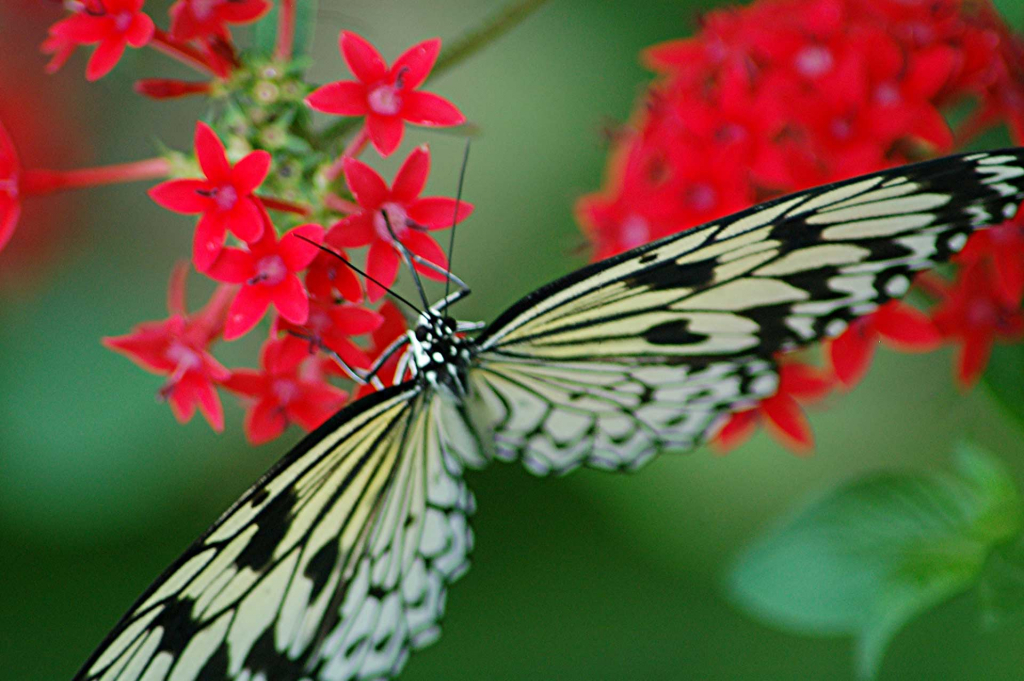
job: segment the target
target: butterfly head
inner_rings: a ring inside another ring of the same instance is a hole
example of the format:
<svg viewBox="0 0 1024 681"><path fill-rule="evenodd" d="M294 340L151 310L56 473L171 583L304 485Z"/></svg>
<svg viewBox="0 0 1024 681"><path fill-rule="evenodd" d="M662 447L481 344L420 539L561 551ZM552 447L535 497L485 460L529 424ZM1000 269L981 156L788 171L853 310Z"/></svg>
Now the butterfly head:
<svg viewBox="0 0 1024 681"><path fill-rule="evenodd" d="M408 332L413 362L409 363L413 373L443 393L448 393L457 400L466 396L466 372L471 356L469 342L457 334L458 325L455 319L446 315L438 314L432 310L420 316L418 324Z"/></svg>

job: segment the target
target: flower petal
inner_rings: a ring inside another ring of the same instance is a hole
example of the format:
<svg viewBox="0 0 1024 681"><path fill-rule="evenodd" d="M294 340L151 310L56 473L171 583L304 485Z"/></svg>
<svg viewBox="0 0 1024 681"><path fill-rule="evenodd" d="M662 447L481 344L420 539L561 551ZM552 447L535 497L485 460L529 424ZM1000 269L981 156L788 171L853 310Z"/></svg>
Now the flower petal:
<svg viewBox="0 0 1024 681"><path fill-rule="evenodd" d="M368 245L378 237L373 226L373 220L369 212L361 212L339 221L332 226L324 240L330 245L345 248L360 247Z"/></svg>
<svg viewBox="0 0 1024 681"><path fill-rule="evenodd" d="M264 315L270 303L270 287L259 285L244 285L236 296L229 308L224 330L224 340L233 340L244 335L256 325Z"/></svg>
<svg viewBox="0 0 1024 681"><path fill-rule="evenodd" d="M278 253L282 258L289 271L296 272L307 268L320 251L316 246L303 239L307 239L318 244L323 241L324 231L320 225L314 224L306 224L294 228L286 233L282 238L278 246Z"/></svg>
<svg viewBox="0 0 1024 681"><path fill-rule="evenodd" d="M880 307L873 315L875 327L882 336L893 345L904 351L926 352L938 348L942 341L941 335L928 315L908 305L893 301Z"/></svg>
<svg viewBox="0 0 1024 681"><path fill-rule="evenodd" d="M346 63L356 78L365 83L373 83L384 78L387 73L387 65L377 50L366 40L357 34L350 31L342 31L339 37L339 49Z"/></svg>
<svg viewBox="0 0 1024 681"><path fill-rule="evenodd" d="M126 49L127 41L122 37L108 38L100 43L94 51L87 64L86 77L87 81L95 81L107 74L114 68Z"/></svg>
<svg viewBox="0 0 1024 681"><path fill-rule="evenodd" d="M447 268L447 259L441 248L432 237L422 232L410 230L400 241L414 254L438 266L443 270ZM437 271L427 268L417 263L414 263L416 270L428 278L444 281L445 276Z"/></svg>
<svg viewBox="0 0 1024 681"><path fill-rule="evenodd" d="M468 217L475 208L473 204L465 201L459 201L457 216L455 210L456 199L441 197L427 197L418 200L409 205L407 209L408 216L416 223L430 229L441 229L450 227L454 224L462 221Z"/></svg>
<svg viewBox="0 0 1024 681"><path fill-rule="evenodd" d="M405 93L400 117L416 125L443 127L461 125L466 121L465 116L449 101L435 94L421 91Z"/></svg>
<svg viewBox="0 0 1024 681"><path fill-rule="evenodd" d="M235 284L243 283L255 275L253 254L237 248L224 248L206 273L211 278L218 281Z"/></svg>
<svg viewBox="0 0 1024 681"><path fill-rule="evenodd" d="M384 180L374 170L364 163L350 157L344 160L344 171L347 184L360 206L370 211L375 210L390 197L390 192Z"/></svg>
<svg viewBox="0 0 1024 681"><path fill-rule="evenodd" d="M20 214L20 202L9 197L0 196L0 250L1 252L12 236L17 225Z"/></svg>
<svg viewBox="0 0 1024 681"><path fill-rule="evenodd" d="M740 445L751 437L755 430L757 423L757 410L751 409L733 413L710 442L711 446L720 454L724 454Z"/></svg>
<svg viewBox="0 0 1024 681"><path fill-rule="evenodd" d="M395 281L399 267L399 256L391 245L383 241L378 240L371 244L367 258L367 274L384 286L389 286ZM366 284L369 299L374 302L380 299L386 292L382 287L368 280Z"/></svg>
<svg viewBox="0 0 1024 681"><path fill-rule="evenodd" d="M244 425L246 436L252 445L256 445L265 443L278 437L283 433L288 424L288 420L280 406L276 401L266 399L260 401L246 413Z"/></svg>
<svg viewBox="0 0 1024 681"><path fill-rule="evenodd" d="M182 179L163 182L153 187L147 192L151 199L163 208L182 214L192 214L206 212L211 206L211 200L201 193L210 190L210 184L204 180L190 179Z"/></svg>
<svg viewBox="0 0 1024 681"><path fill-rule="evenodd" d="M812 430L806 416L796 401L788 395L778 394L761 402L759 406L760 411L765 417L766 424L776 437L797 455L804 456L811 454L814 442Z"/></svg>
<svg viewBox="0 0 1024 681"><path fill-rule="evenodd" d="M260 240L264 234L265 228L264 216L257 202L250 197L244 197L236 203L234 207L228 212L223 214L228 230L239 239L247 243L254 243Z"/></svg>
<svg viewBox="0 0 1024 681"><path fill-rule="evenodd" d="M309 316L309 300L306 292L297 276L289 273L281 283L272 288L271 296L273 304L281 316L286 320L294 324L304 324Z"/></svg>
<svg viewBox="0 0 1024 681"><path fill-rule="evenodd" d="M231 170L231 182L240 196L251 194L265 179L269 172L272 159L271 155L266 151L258 150L248 154L240 160Z"/></svg>
<svg viewBox="0 0 1024 681"><path fill-rule="evenodd" d="M829 343L827 351L834 374L843 386L848 389L860 382L869 367L875 351L877 336L865 322L867 320L858 320L843 333Z"/></svg>
<svg viewBox="0 0 1024 681"><path fill-rule="evenodd" d="M361 116L368 112L365 86L355 81L337 81L323 86L313 91L305 100L308 106L315 110L330 114L346 116Z"/></svg>
<svg viewBox="0 0 1024 681"><path fill-rule="evenodd" d="M419 87L426 79L435 64L441 48L441 38L434 38L422 42L409 48L393 64L389 72L397 78L401 78L403 90L412 90Z"/></svg>
<svg viewBox="0 0 1024 681"><path fill-rule="evenodd" d="M206 274L222 252L224 246L226 233L226 223L225 216L220 213L206 213L197 223L193 239L192 259L197 271Z"/></svg>
<svg viewBox="0 0 1024 681"><path fill-rule="evenodd" d="M135 48L140 48L149 43L155 32L155 25L152 19L144 13L140 12L134 16L131 24L125 34L128 44Z"/></svg>
<svg viewBox="0 0 1024 681"><path fill-rule="evenodd" d="M206 176L213 184L218 185L228 183L231 178L231 168L227 158L224 146L211 128L203 122L197 122L194 137L195 152L201 168Z"/></svg>
<svg viewBox="0 0 1024 681"><path fill-rule="evenodd" d="M394 152L401 142L404 132L404 124L401 118L394 116L382 116L371 113L366 117L366 128L374 146L381 155L385 157Z"/></svg>
<svg viewBox="0 0 1024 681"><path fill-rule="evenodd" d="M427 145L422 145L413 150L399 169L392 183L392 197L394 201L401 203L410 203L420 195L426 183L430 168L430 154Z"/></svg>
<svg viewBox="0 0 1024 681"><path fill-rule="evenodd" d="M357 305L343 305L334 306L329 312L330 317L334 330L344 335L360 335L373 332L383 324L384 318L380 313Z"/></svg>

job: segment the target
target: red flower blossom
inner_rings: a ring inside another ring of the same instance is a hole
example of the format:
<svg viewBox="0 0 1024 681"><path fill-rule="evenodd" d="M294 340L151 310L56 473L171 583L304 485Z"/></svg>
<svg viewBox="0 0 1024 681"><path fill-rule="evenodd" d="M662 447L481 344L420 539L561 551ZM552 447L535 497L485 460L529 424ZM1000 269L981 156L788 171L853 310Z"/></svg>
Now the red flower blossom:
<svg viewBox="0 0 1024 681"><path fill-rule="evenodd" d="M234 371L223 384L227 389L247 398L248 405L244 425L246 435L251 444L261 444L280 436L289 424L295 423L307 430L313 430L343 406L347 396L345 392L325 382L316 365L308 351L308 345L300 339L290 336L284 338L267 340L261 352L261 371L243 369Z"/></svg>
<svg viewBox="0 0 1024 681"><path fill-rule="evenodd" d="M380 327L384 319L379 313L354 304L338 304L320 299L311 299L308 318L303 324L296 324L279 317L275 330L288 332L306 340L314 350L318 347L324 347L334 352L351 367L364 369L370 367L370 360L365 351L352 342L351 337L369 333Z"/></svg>
<svg viewBox="0 0 1024 681"><path fill-rule="evenodd" d="M233 340L245 334L259 322L271 304L285 320L300 325L306 322L309 312L309 299L296 273L306 268L316 256L318 249L298 236L317 243L323 240L323 229L319 225L309 224L297 227L284 234L278 242L274 228L268 222L262 238L257 242L248 245L248 249L225 248L207 273L212 279L243 285L231 304L225 325L224 336L225 340Z"/></svg>
<svg viewBox="0 0 1024 681"><path fill-rule="evenodd" d="M20 179L21 167L14 145L1 121L0 124L0 252L10 239L17 224L21 209L20 196Z"/></svg>
<svg viewBox="0 0 1024 681"><path fill-rule="evenodd" d="M990 259L995 269L996 281L996 291L1010 307L1019 305L1024 294L1024 225L1020 216L1014 220L974 233L955 260L964 267L969 267L981 261ZM1017 215L1024 216L1024 212Z"/></svg>
<svg viewBox="0 0 1024 681"><path fill-rule="evenodd" d="M171 22L171 35L173 39L183 41L219 37L225 40L230 40L230 33L226 24L244 24L256 21L270 9L271 5L267 0L177 0L170 9Z"/></svg>
<svg viewBox="0 0 1024 681"><path fill-rule="evenodd" d="M229 377L230 372L210 354L209 348L221 332L226 304L229 293L227 287L220 287L204 308L193 315L186 314L184 285L188 269L187 265L177 267L172 274L168 297L168 307L171 315L167 320L138 324L129 335L103 338L103 344L110 349L123 354L147 371L169 377L160 391L161 397L167 399L174 415L180 423L188 422L198 408L214 430L221 431L224 425L223 410L215 385Z"/></svg>
<svg viewBox="0 0 1024 681"><path fill-rule="evenodd" d="M1024 337L1024 318L1018 304L1009 304L1001 294L994 270L985 263L976 263L961 269L955 282L951 286L934 277L930 278L928 288L940 294L942 298L932 313L933 322L945 338L955 341L960 345L957 362L957 381L964 390L973 385L980 376L988 361L993 343L997 340L1017 341Z"/></svg>
<svg viewBox="0 0 1024 681"><path fill-rule="evenodd" d="M55 57L48 68L52 71L61 66L66 60L75 45L98 44L86 67L86 80L94 81L109 73L120 59L126 47L141 48L149 42L155 32L155 26L151 18L141 11L145 0L81 0L73 14L50 27L50 35L43 45L44 51L55 53Z"/></svg>
<svg viewBox="0 0 1024 681"><path fill-rule="evenodd" d="M375 362L389 345L408 331L407 321L399 308L388 299L378 308L383 321L380 326L372 332L371 337L372 344L367 353ZM377 373L377 376L385 386L393 385L395 378L394 374L402 352L398 352L386 361ZM359 387L354 397L359 398L374 392L374 386L367 384Z"/></svg>
<svg viewBox="0 0 1024 681"><path fill-rule="evenodd" d="M753 408L733 413L711 441L712 446L724 453L734 448L749 438L759 423L767 426L772 435L796 454L801 456L810 454L813 448L813 434L809 423L800 405L820 400L830 392L833 386L833 378L816 367L794 363L787 363L779 366L779 387L776 394L761 401Z"/></svg>
<svg viewBox="0 0 1024 681"><path fill-rule="evenodd" d="M385 286L389 286L397 277L400 259L388 228L388 223L400 242L411 252L444 269L448 264L442 249L425 231L445 228L468 217L474 208L472 204L460 200L456 217L454 199L441 197L419 198L429 173L430 157L427 146L420 146L411 153L399 170L390 189L378 174L364 163L349 157L344 164L346 181L362 210L336 223L331 229L332 241L343 247L370 246L367 261L367 273ZM377 301L386 291L371 281L366 283L370 301ZM443 281L442 274L416 264L417 270L427 277Z"/></svg>
<svg viewBox="0 0 1024 681"><path fill-rule="evenodd" d="M402 54L389 69L383 59L373 46L355 33L343 30L339 39L340 50L356 81L339 81L320 87L307 97L306 102L313 109L331 114L346 116L366 116L366 129L375 148L384 156L390 155L399 145L404 133L404 122L426 126L448 127L462 124L465 120L463 114L449 101L434 94L416 90L427 78L439 54L441 43L440 39L432 39L415 45Z"/></svg>
<svg viewBox="0 0 1024 681"><path fill-rule="evenodd" d="M890 301L880 307L873 313L853 321L845 332L835 338L828 346L828 353L836 377L844 387L851 388L862 379L869 366L879 342L884 342L905 352L926 352L936 349L943 339L926 313L897 301Z"/></svg>
<svg viewBox="0 0 1024 681"><path fill-rule="evenodd" d="M305 279L306 287L311 298L333 301L337 295L353 304L362 301L362 288L359 280L354 271L340 260L348 257L337 242L339 231L331 229L325 236L324 245L330 248L332 252L319 251L316 257L308 268Z"/></svg>
<svg viewBox="0 0 1024 681"><path fill-rule="evenodd" d="M252 194L266 177L270 169L271 155L265 151L253 151L233 166L228 161L224 146L213 131L200 121L195 130L195 152L201 168L206 176L205 180L191 179L173 180L159 184L149 191L150 197L158 204L172 211L188 214L203 213L194 232L193 261L198 272L206 272L217 258L224 246L227 230L243 241L252 243L260 239L264 232L264 221L258 201Z"/></svg>

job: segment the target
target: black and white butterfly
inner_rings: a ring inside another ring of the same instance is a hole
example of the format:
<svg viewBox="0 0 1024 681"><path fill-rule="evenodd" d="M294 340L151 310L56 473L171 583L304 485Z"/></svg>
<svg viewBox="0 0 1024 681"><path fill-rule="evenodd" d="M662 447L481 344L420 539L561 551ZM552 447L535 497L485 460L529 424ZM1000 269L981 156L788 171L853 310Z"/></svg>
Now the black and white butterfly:
<svg viewBox="0 0 1024 681"><path fill-rule="evenodd" d="M955 156L886 171L794 194L590 265L529 294L485 327L453 321L447 309L469 291L460 289L425 311L402 343L395 384L351 404L307 437L261 478L143 594L75 677L75 681L311 680L388 679L400 672L410 652L436 640L448 585L466 571L474 537L467 521L476 503L461 474L496 459L522 461L534 474L563 473L582 465L607 469L634 469L663 449L688 450L712 436L729 413L775 393L779 381L774 354L841 333L850 321L907 292L914 272L947 259L964 245L971 231L1012 217L1024 196L1024 148Z"/></svg>

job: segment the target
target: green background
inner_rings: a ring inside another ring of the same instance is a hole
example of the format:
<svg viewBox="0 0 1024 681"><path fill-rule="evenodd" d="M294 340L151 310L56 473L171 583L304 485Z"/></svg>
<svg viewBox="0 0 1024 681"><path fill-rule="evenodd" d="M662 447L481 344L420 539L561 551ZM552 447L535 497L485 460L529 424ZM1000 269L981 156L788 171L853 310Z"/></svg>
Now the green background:
<svg viewBox="0 0 1024 681"><path fill-rule="evenodd" d="M946 466L950 443L968 432L1000 455L1024 482L1024 443L981 389L960 395L952 385L951 352L912 357L883 351L866 381L849 395L835 395L811 416L818 442L814 458L797 459L763 434L724 459L707 451L661 457L632 476L583 471L561 479L536 479L517 466L497 465L468 477L478 501L473 569L450 591L441 642L413 656L403 679L852 679L849 641L801 638L778 633L738 613L721 597L720 579L732 555L772 520L807 496L869 471ZM53 201L65 225L52 255L33 275L0 288L0 677L20 681L68 679L147 584L300 434L253 450L241 437L241 411L226 394L228 432L217 436L199 417L183 428L153 396L162 381L99 346L99 337L124 333L140 321L163 318L166 279L175 260L188 257L192 221L159 209L134 185L98 190ZM583 240L571 215L575 198L599 187L606 148L602 129L626 117L648 77L636 59L643 46L691 33L701 2L555 0L513 33L432 83L431 89L451 99L481 128L467 172L465 195L478 209L459 234L454 270L474 287L474 295L459 307L460 318L486 320L539 284L582 264ZM93 164L148 158L159 140L178 149L188 148L199 101L153 102L130 93L135 77L190 75L157 53L131 53L111 76L87 88L82 85L83 53L48 80L39 72L39 88L75 89L70 113L92 152L80 157ZM897 637L882 667L881 679L1019 679L1024 665L1024 630L981 631L975 599L966 595L925 615ZM346 27L367 36L390 61L407 46L431 35L452 39L484 20L499 4L467 0L423 3L321 0L311 77L318 82L348 77L336 47L337 32ZM429 140L434 158L429 194L453 194L463 142L452 135L408 128L405 147ZM16 38L31 53L47 26L27 19L17 2L0 7L0 45ZM228 364L254 363L256 345L244 341L217 351ZM193 275L193 306L210 289ZM165 2L146 3L163 27ZM1018 27L1024 25L1021 9L1004 0ZM14 239L33 230L31 209ZM377 166L393 173L394 161Z"/></svg>

